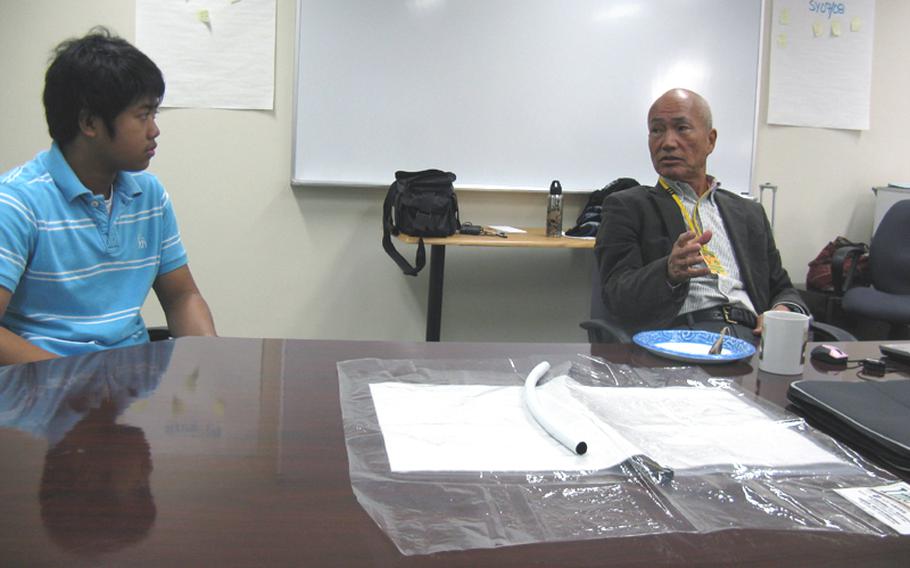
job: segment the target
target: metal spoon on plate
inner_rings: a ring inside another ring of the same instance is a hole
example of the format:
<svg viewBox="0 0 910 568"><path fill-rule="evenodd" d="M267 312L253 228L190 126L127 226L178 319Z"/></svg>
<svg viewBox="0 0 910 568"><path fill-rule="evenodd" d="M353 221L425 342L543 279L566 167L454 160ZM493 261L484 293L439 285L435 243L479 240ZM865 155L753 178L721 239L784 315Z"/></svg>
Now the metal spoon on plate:
<svg viewBox="0 0 910 568"><path fill-rule="evenodd" d="M708 351L708 354L712 355L716 355L721 354L723 346L723 342L724 338L730 331L729 327L725 325L720 332L719 336L712 345Z"/></svg>

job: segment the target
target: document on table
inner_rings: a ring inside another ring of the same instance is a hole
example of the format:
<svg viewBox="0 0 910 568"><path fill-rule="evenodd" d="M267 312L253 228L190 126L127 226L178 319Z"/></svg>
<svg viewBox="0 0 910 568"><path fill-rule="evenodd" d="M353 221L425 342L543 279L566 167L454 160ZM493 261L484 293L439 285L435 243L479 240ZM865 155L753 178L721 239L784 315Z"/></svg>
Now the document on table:
<svg viewBox="0 0 910 568"><path fill-rule="evenodd" d="M502 225L491 225L490 228L496 231L508 234L522 234L527 232L525 230L510 226Z"/></svg>
<svg viewBox="0 0 910 568"><path fill-rule="evenodd" d="M910 484L899 482L890 485L875 487L863 487L835 489L836 492L853 503L878 520L884 523L902 535L910 535Z"/></svg>
<svg viewBox="0 0 910 568"><path fill-rule="evenodd" d="M643 388L587 387L561 375L538 387L538 398L546 413L585 437L589 452L579 457L547 434L524 409L521 386L439 385L388 382L369 385L392 471L575 471L608 469L635 455L645 455L665 467L681 469L730 464L769 467L800 466L823 463L840 463L839 459L724 388L685 387Z"/></svg>

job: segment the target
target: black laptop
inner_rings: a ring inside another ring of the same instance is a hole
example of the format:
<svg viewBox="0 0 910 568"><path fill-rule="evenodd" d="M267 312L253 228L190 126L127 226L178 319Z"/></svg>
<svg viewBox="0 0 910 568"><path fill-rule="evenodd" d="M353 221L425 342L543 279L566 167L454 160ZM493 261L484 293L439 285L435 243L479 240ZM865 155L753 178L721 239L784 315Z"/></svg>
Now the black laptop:
<svg viewBox="0 0 910 568"><path fill-rule="evenodd" d="M799 380L790 385L787 396L799 413L805 416L809 423L886 465L910 474L910 379L892 380L852 382L812 380Z"/></svg>

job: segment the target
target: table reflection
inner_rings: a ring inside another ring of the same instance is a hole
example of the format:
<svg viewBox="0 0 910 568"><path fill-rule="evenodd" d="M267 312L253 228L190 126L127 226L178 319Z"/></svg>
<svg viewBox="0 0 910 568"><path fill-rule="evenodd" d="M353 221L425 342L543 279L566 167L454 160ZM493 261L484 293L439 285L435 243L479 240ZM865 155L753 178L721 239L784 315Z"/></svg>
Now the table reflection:
<svg viewBox="0 0 910 568"><path fill-rule="evenodd" d="M52 541L65 550L91 556L113 551L144 539L155 522L156 510L150 484L152 465L149 445L141 428L115 423L118 410L112 399L106 399L96 408L91 409L58 443L47 450L39 494L42 521Z"/></svg>
<svg viewBox="0 0 910 568"><path fill-rule="evenodd" d="M174 343L166 342L139 349L124 349L82 357L57 359L37 365L20 365L0 369L0 426L14 428L48 440L38 495L41 520L51 541L63 550L92 558L144 540L155 521L156 509L150 483L152 464L150 447L143 430L135 426L117 423L118 417L136 401L150 395L158 385L170 361Z"/></svg>

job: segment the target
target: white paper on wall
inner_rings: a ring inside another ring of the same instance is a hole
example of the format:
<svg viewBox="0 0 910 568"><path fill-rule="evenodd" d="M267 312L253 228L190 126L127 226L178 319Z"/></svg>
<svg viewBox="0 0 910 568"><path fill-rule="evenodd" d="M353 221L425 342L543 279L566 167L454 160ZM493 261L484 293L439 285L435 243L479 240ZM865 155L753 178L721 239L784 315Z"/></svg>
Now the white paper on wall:
<svg viewBox="0 0 910 568"><path fill-rule="evenodd" d="M275 27L276 0L136 0L136 45L161 68L167 84L162 106L174 107L249 109L271 110L274 106Z"/></svg>
<svg viewBox="0 0 910 568"><path fill-rule="evenodd" d="M820 1L816 0L774 0L770 39L770 71L768 113L768 123L786 125L864 130L869 128L871 76L874 30L875 0Z"/></svg>

